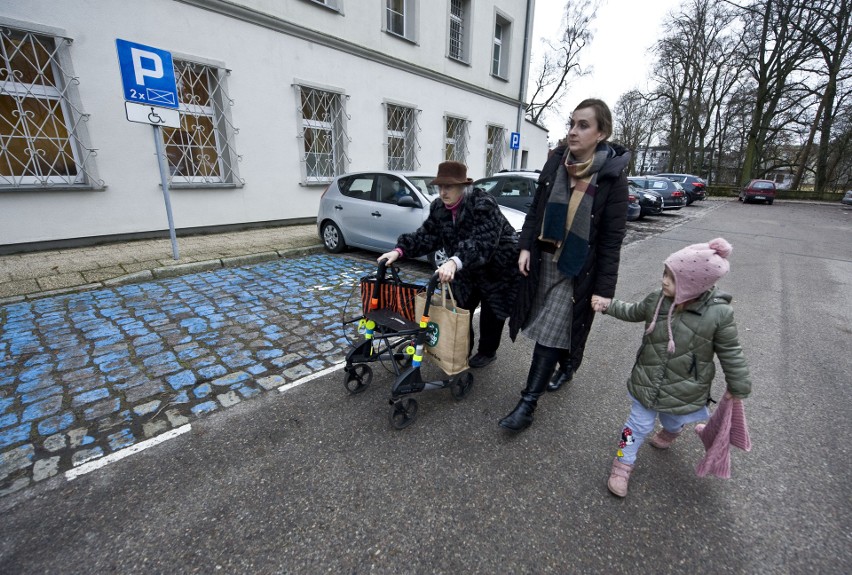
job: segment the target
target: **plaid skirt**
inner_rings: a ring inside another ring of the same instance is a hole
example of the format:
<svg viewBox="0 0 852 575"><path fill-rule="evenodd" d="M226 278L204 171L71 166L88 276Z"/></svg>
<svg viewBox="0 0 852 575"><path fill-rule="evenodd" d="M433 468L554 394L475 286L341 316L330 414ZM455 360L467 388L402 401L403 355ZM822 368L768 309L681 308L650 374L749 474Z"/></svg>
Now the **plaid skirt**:
<svg viewBox="0 0 852 575"><path fill-rule="evenodd" d="M544 346L569 350L571 341L571 330L573 311L573 281L559 272L557 268L557 263L553 258L553 254L543 252L542 257L540 275L540 281L530 314L531 320L523 331L526 336Z"/></svg>

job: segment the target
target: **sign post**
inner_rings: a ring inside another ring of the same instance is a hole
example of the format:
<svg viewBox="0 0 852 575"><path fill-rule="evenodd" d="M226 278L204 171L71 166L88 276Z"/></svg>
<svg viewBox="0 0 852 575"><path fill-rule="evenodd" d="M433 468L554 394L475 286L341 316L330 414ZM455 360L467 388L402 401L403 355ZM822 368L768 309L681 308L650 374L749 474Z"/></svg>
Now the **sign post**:
<svg viewBox="0 0 852 575"><path fill-rule="evenodd" d="M153 125L155 145L171 240L173 259L178 260L179 254L171 206L166 160L162 142L161 126L180 128L180 117L176 81L170 52L116 38L116 45L124 92L126 116L129 121Z"/></svg>

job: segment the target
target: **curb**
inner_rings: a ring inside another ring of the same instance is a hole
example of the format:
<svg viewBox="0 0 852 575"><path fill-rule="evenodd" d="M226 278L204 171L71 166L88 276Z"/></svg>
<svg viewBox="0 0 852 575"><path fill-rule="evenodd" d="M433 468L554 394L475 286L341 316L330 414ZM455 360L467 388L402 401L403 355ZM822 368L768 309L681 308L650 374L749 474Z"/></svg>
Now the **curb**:
<svg viewBox="0 0 852 575"><path fill-rule="evenodd" d="M173 278L188 274L197 273L223 268L257 264L278 259L283 259L313 254L323 250L323 244L314 244L308 246L256 253L211 260L207 260L154 268L150 270L144 270L97 282L57 289L0 298L0 306L60 295L65 295L107 287L113 287L159 279Z"/></svg>

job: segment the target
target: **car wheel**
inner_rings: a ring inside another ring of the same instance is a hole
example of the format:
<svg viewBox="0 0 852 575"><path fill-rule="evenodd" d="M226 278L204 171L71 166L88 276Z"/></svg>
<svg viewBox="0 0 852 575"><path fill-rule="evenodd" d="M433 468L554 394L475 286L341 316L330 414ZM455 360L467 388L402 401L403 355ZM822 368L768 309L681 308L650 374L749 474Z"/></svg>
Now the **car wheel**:
<svg viewBox="0 0 852 575"><path fill-rule="evenodd" d="M768 205L772 205L774 200L768 200L767 203Z"/></svg>
<svg viewBox="0 0 852 575"><path fill-rule="evenodd" d="M446 253L442 248L432 253L427 256L428 261L437 269L439 267L449 259Z"/></svg>
<svg viewBox="0 0 852 575"><path fill-rule="evenodd" d="M346 247L346 246L342 233L337 225L332 222L326 222L322 228L322 238L325 248L332 253L341 253Z"/></svg>

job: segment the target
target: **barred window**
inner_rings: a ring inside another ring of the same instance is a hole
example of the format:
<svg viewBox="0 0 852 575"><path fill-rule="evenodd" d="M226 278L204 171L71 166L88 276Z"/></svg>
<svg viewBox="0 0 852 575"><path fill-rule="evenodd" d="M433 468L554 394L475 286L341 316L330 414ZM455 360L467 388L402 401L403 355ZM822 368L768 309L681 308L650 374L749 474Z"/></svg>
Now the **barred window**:
<svg viewBox="0 0 852 575"><path fill-rule="evenodd" d="M346 131L346 123L347 117L344 110L344 95L332 92L296 85L297 97L300 104L299 111L301 116L299 137L303 143L301 158L303 182L308 183L322 183L331 181L335 176L346 172L349 159L346 153L346 146L349 140Z"/></svg>
<svg viewBox="0 0 852 575"><path fill-rule="evenodd" d="M180 128L162 127L162 133L170 174L170 184L241 184L236 165L239 158L234 148L234 137L237 132L230 119L229 108L233 103L225 91L225 70L191 62L173 59L179 99Z"/></svg>
<svg viewBox="0 0 852 575"><path fill-rule="evenodd" d="M457 161L462 163L466 163L468 152L468 124L467 120L450 116L445 116L445 125L444 156L445 161Z"/></svg>
<svg viewBox="0 0 852 575"><path fill-rule="evenodd" d="M497 126L487 125L487 132L486 163L486 175L492 175L502 170L505 145L505 129Z"/></svg>
<svg viewBox="0 0 852 575"><path fill-rule="evenodd" d="M417 138L419 128L416 109L398 105L386 104L386 112L387 122L386 126L387 138L387 170L415 170L419 168L419 164L416 153L419 148Z"/></svg>
<svg viewBox="0 0 852 575"><path fill-rule="evenodd" d="M66 186L103 187L103 182L98 179L94 171L94 150L85 144L85 124L89 116L81 111L76 94L77 78L73 76L67 51L71 40L0 26L0 149L0 188L28 188Z"/></svg>
<svg viewBox="0 0 852 575"><path fill-rule="evenodd" d="M464 61L468 61L468 41L469 27L467 22L469 17L469 8L470 0L451 0L450 9L449 50L449 57L457 60Z"/></svg>

